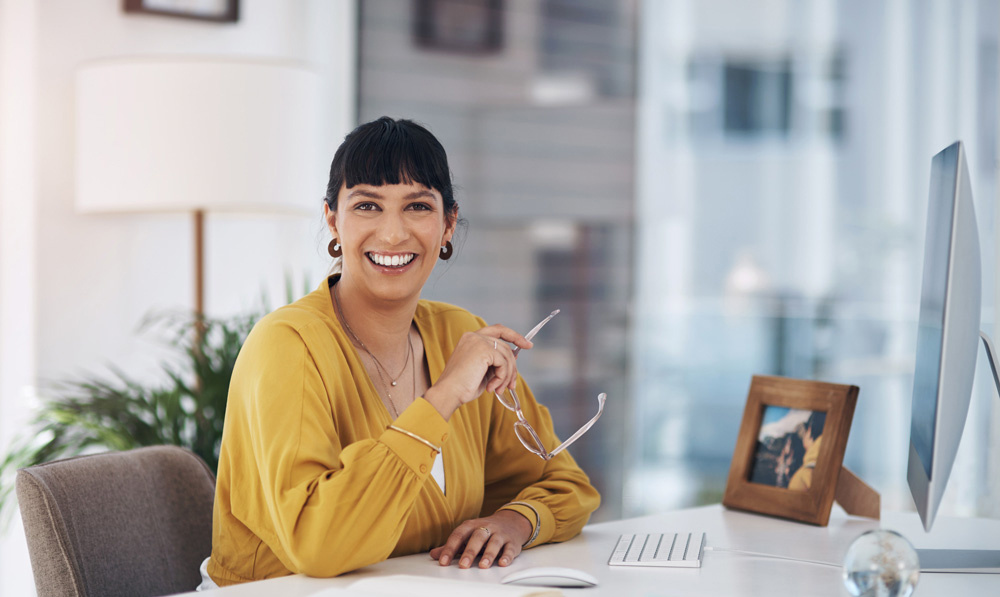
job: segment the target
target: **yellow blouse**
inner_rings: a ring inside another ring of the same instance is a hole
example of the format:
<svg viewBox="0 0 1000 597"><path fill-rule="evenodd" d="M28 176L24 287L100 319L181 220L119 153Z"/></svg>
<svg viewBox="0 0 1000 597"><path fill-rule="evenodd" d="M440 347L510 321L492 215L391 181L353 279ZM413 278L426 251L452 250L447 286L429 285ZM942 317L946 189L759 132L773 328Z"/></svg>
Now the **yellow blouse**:
<svg viewBox="0 0 1000 597"><path fill-rule="evenodd" d="M492 514L499 509L515 510L530 520L536 536L527 547L575 537L599 504L600 496L566 450L547 462L524 449L512 427L516 417L488 393L459 408L447 422L429 402L419 397L393 422L333 309L328 288L331 279L309 295L262 318L250 333L237 360L230 387L218 473L213 522L213 549L207 572L219 586L298 573L327 578L396 556L421 552L443 544L456 525L468 519ZM431 382L436 382L462 333L484 327L485 321L449 304L420 300L413 320L422 338ZM516 386L525 414L549 450L558 445L548 410L537 403L522 378ZM443 448L447 495L429 475L437 451L389 424Z"/></svg>
<svg viewBox="0 0 1000 597"><path fill-rule="evenodd" d="M815 438L813 445L806 452L803 458L803 463L790 480L788 486L788 490L799 491L806 491L810 489L812 484L813 473L820 454L822 436Z"/></svg>

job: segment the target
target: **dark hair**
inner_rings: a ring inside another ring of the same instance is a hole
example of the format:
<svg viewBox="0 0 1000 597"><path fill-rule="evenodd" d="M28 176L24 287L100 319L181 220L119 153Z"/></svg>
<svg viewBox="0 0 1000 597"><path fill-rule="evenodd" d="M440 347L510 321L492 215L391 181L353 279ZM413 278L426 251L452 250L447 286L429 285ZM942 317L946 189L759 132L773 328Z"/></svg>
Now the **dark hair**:
<svg viewBox="0 0 1000 597"><path fill-rule="evenodd" d="M446 152L440 142L424 127L410 120L384 117L361 125L348 134L336 152L331 167L325 200L331 210L336 210L339 190L346 183L347 189L359 184L375 185L420 183L441 193L445 212L448 218L455 217L457 208Z"/></svg>
<svg viewBox="0 0 1000 597"><path fill-rule="evenodd" d="M822 411L813 411L806 423L806 428L811 431L811 436L814 438L821 436L824 430L826 417L827 413Z"/></svg>

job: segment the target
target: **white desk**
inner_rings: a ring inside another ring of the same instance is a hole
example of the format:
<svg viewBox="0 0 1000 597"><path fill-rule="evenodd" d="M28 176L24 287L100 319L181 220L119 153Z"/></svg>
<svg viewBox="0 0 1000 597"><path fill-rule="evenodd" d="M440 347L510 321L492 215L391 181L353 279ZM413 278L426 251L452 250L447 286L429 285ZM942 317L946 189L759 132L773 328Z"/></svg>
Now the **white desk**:
<svg viewBox="0 0 1000 597"><path fill-rule="evenodd" d="M877 521L848 517L835 507L829 525L823 528L728 510L716 505L588 526L581 535L568 542L543 546L523 552L509 568L459 570L455 565L443 569L426 554L395 558L334 579L318 579L298 575L251 583L193 595L220 595L228 597L304 596L328 587L343 586L371 575L408 574L494 583L513 570L537 566L567 566L586 570L598 578L600 586L587 589L564 589L565 595L629 597L634 596L745 596L778 595L845 597L840 568L733 553L706 551L701 569L638 568L608 567L607 562L620 534L628 532L706 531L708 546L746 550L829 562L839 564L849 544L861 533L879 526ZM1000 548L1000 520L939 518L931 535L924 534L916 514L883 513L882 526L902 532L917 548ZM921 574L915 597L942 595L1000 595L1000 574Z"/></svg>

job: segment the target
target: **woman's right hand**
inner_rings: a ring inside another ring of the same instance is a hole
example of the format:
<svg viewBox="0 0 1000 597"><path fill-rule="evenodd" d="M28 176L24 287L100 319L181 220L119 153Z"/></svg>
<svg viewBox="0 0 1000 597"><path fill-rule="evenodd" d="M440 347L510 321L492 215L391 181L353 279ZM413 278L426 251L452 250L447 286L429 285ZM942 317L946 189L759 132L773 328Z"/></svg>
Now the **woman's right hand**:
<svg viewBox="0 0 1000 597"><path fill-rule="evenodd" d="M436 407L446 420L462 405L473 400L485 391L496 392L515 387L517 378L516 357L509 343L524 349L530 349L533 344L514 330L498 324L486 327L474 332L467 332L461 337L438 380L425 394L424 398Z"/></svg>

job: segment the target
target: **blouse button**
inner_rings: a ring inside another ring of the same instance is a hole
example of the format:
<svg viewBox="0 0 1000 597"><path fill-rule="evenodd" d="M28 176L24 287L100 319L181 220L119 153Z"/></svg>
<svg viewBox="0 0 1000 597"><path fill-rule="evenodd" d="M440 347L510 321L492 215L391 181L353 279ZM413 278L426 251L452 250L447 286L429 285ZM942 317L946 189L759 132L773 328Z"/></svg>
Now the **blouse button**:
<svg viewBox="0 0 1000 597"><path fill-rule="evenodd" d="M438 454L438 452L434 450L431 450L430 452L430 456L433 458L437 456Z"/></svg>
<svg viewBox="0 0 1000 597"><path fill-rule="evenodd" d="M420 468L420 472L423 473L427 473L428 469L426 465L421 465Z"/></svg>
<svg viewBox="0 0 1000 597"><path fill-rule="evenodd" d="M449 435L447 432L443 434L441 440L443 442L447 441Z"/></svg>

